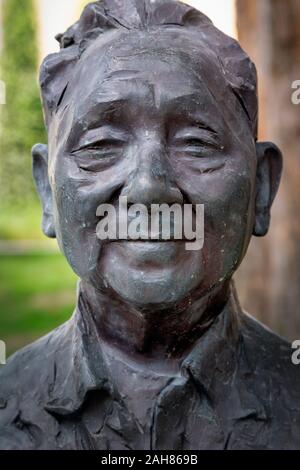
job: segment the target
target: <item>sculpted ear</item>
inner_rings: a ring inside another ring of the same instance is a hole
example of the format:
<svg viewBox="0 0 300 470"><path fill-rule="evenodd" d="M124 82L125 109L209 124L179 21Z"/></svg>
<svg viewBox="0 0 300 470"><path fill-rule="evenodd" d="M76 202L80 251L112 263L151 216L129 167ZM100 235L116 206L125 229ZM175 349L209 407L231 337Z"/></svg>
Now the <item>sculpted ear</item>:
<svg viewBox="0 0 300 470"><path fill-rule="evenodd" d="M264 236L268 231L270 220L270 210L278 189L281 177L282 169L282 156L281 152L276 145L270 142L256 142L257 160L257 165L256 184L257 190L255 208L255 223L253 231L253 234L257 236Z"/></svg>
<svg viewBox="0 0 300 470"><path fill-rule="evenodd" d="M50 238L56 238L53 218L52 199L52 193L49 181L48 174L48 149L47 145L41 144L37 144L32 148L33 168L33 174L36 186L42 205L43 213L42 224L42 228L45 235Z"/></svg>

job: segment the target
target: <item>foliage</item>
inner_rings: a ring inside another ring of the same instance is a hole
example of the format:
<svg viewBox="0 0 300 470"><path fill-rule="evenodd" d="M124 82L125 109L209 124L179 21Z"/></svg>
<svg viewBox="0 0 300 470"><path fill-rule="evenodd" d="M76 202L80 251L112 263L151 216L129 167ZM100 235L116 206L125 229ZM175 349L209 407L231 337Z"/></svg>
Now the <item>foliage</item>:
<svg viewBox="0 0 300 470"><path fill-rule="evenodd" d="M39 94L37 80L37 67L38 57L36 31L36 16L34 6L34 0L3 0L3 19L4 45L1 60L1 79L6 83L6 105L1 105L0 140L0 211L3 212L4 208L11 208L12 212L16 209L20 210L31 205L38 206L31 171L31 146L37 142L45 142L45 134ZM0 225L0 238L2 231Z"/></svg>
<svg viewBox="0 0 300 470"><path fill-rule="evenodd" d="M0 255L0 303L1 307L0 324L0 338L6 342L8 351L10 353L48 332L68 319L71 315L75 305L76 277L61 254L27 254L17 256L9 255Z"/></svg>

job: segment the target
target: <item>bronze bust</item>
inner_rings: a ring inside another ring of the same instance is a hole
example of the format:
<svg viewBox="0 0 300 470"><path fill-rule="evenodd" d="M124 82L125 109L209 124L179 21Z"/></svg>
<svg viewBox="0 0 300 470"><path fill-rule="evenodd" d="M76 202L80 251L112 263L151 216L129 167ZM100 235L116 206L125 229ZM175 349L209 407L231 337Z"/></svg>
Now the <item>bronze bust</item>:
<svg viewBox="0 0 300 470"><path fill-rule="evenodd" d="M0 449L92 449L107 450L290 449L300 448L300 369L292 364L289 344L241 310L231 278L244 257L252 235L263 236L268 231L271 205L278 189L282 167L282 156L275 144L257 141L257 88L255 67L236 41L223 34L202 13L180 2L169 0L101 0L87 6L78 22L58 37L61 51L46 57L41 68L40 81L49 146L39 144L33 147L33 171L43 208L43 230L47 236L57 238L61 250L79 277L77 306L71 319L50 334L14 354L0 371ZM129 205L140 204L203 204L205 212L204 244L201 250L185 250L185 240L99 240L96 233L98 204L117 205L120 197L126 197Z"/></svg>

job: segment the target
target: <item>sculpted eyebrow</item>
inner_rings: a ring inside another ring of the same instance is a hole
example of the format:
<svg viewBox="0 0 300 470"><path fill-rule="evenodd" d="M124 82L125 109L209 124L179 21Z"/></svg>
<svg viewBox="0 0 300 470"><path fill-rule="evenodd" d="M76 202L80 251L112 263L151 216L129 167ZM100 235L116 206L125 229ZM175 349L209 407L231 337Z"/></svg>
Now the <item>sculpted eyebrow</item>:
<svg viewBox="0 0 300 470"><path fill-rule="evenodd" d="M197 127L204 130L208 131L215 135L218 135L218 132L210 126L207 124L203 122L196 121L196 127Z"/></svg>
<svg viewBox="0 0 300 470"><path fill-rule="evenodd" d="M89 128L94 128L91 126L99 126L99 122L114 116L115 114L120 113L124 111L124 107L128 104L129 100L125 98L120 98L116 99L102 101L98 101L94 103L94 104L84 116L82 116L82 120L88 123Z"/></svg>
<svg viewBox="0 0 300 470"><path fill-rule="evenodd" d="M186 109L191 109L191 104L198 96L194 94L188 94L182 96L176 97L170 101L173 105L177 105L176 112L179 118L180 119L189 121L190 125L194 125L200 129L202 129L211 132L212 134L219 135L218 131L215 127L211 125L211 122L208 124L207 120L201 111L201 104L198 110L198 105L194 102L193 107L194 109L187 114Z"/></svg>

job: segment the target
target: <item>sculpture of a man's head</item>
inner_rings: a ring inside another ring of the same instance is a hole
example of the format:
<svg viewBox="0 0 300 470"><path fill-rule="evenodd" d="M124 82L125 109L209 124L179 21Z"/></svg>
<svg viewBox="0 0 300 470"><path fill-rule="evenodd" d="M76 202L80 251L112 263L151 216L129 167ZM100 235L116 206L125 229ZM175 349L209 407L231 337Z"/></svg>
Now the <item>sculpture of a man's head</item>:
<svg viewBox="0 0 300 470"><path fill-rule="evenodd" d="M41 86L45 118L49 138L48 147L39 144L33 148L34 173L44 210L43 227L46 235L56 238L68 261L80 278L100 292L106 292L140 307L161 308L196 298L203 298L227 283L243 258L252 234L260 236L268 231L271 206L279 184L282 161L279 150L272 143L257 143L257 88L255 67L236 41L216 29L207 17L190 7L177 1L159 0L102 0L87 6L78 22L58 38L62 50L47 57L41 66ZM99 219L96 214L99 204L108 203L116 205L120 196L126 196L129 204L204 204L205 224L203 249L186 251L184 240L155 242L122 240L101 242L95 233Z"/></svg>

